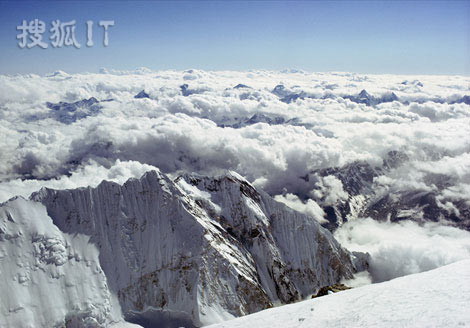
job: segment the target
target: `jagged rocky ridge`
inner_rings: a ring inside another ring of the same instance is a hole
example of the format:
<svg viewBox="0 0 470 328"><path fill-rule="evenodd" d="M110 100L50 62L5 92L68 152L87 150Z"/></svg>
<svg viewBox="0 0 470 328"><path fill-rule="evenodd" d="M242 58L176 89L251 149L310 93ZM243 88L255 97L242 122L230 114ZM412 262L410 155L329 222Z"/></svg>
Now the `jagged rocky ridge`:
<svg viewBox="0 0 470 328"><path fill-rule="evenodd" d="M364 104L368 106L375 106L381 103L388 102L399 101L399 99L393 92L376 97L370 94L364 89L357 95L345 95L341 98L348 99L354 103ZM272 93L279 97L281 102L288 103L294 102L298 99L302 99L309 98L317 99L318 97L307 93L303 91L296 91L287 89L284 85L280 84L275 87L272 91ZM319 98L320 99L336 98L331 94L327 94Z"/></svg>
<svg viewBox="0 0 470 328"><path fill-rule="evenodd" d="M55 225L64 233L90 235L90 242L98 247L100 265L107 279L110 292L117 295L124 314L136 322L157 322L163 314L188 325L197 326L258 311L280 303L289 303L309 296L322 286L334 284L342 278L350 278L354 272L365 268L365 258L359 254L352 255L341 247L327 230L321 227L313 218L294 211L275 201L268 194L257 190L239 175L232 173L216 178L185 174L173 181L167 176L152 170L140 179L131 179L123 185L104 181L96 188L83 188L72 190L58 190L44 189L32 195L30 199L43 203Z"/></svg>
<svg viewBox="0 0 470 328"><path fill-rule="evenodd" d="M379 221L389 220L394 223L403 220L412 220L419 223L430 222L441 222L470 231L470 206L466 199L442 199L441 195L444 188L451 186L455 183L452 178L443 174L429 174L424 177L427 186L433 186L434 190L425 189L417 187L413 189L391 189L383 190L376 187L375 180L378 176L390 174L391 170L398 169L409 162L409 158L405 153L398 151L391 151L384 158L381 166L374 166L369 163L357 161L341 167L333 167L314 171L300 178L307 182L318 177L334 176L341 181L343 189L348 195L347 199L341 200L336 203L323 208L328 222L323 225L332 231L345 222L361 217L370 217ZM452 204L452 210L447 206L443 206L443 202Z"/></svg>
<svg viewBox="0 0 470 328"><path fill-rule="evenodd" d="M408 100L401 99L393 92L383 94L379 96L372 95L364 89L359 93L355 95L336 95L328 93L321 96L313 95L299 89L291 90L281 84L276 87L270 92L278 97L280 101L288 104L294 102L298 99L330 99L343 98L359 104L363 104L367 106L374 107L382 103L397 101L407 105L412 103ZM64 124L71 124L87 117L99 114L102 108L101 103L111 101L114 99L97 100L94 96L88 99L84 99L71 103L62 101L58 103L47 102L46 105L51 111L45 117L50 117ZM224 117L215 121L219 127L228 127L239 128L259 123L266 123L272 125L284 124L291 125L304 125L298 122L300 118L292 118L288 119L285 117L262 112L248 117ZM431 98L427 99L415 99L411 101L420 104L430 101L435 103L462 104L470 105L470 96L466 95L456 99ZM180 86L181 93L184 97L200 94L210 90L204 87L191 88L187 83ZM240 100L253 99L260 101L258 91L248 91L239 95ZM150 99L150 94L142 90L133 97L136 99ZM252 88L243 84L239 84L231 89L252 90ZM423 86L419 81L405 81L401 84L410 85ZM45 118L44 115L33 115L29 120L36 120Z"/></svg>
<svg viewBox="0 0 470 328"><path fill-rule="evenodd" d="M221 123L218 124L219 127L231 127L236 129L255 124L260 123L265 123L271 125L277 125L287 123L288 125L291 121L287 121L283 117L276 115L270 115L259 113L260 114L255 114L250 117L246 117L230 119L228 118L221 120Z"/></svg>
<svg viewBox="0 0 470 328"><path fill-rule="evenodd" d="M357 94L349 95L342 95L326 94L322 96L318 96L310 94L302 90L291 90L280 84L275 87L271 92L278 97L280 101L288 104L294 102L298 99L304 99L308 98L315 99L333 99L338 97L349 100L355 103L362 104L369 106L374 107L382 103L386 103L396 101L400 102L406 105L410 104L409 100L400 99L394 92L387 93L377 96L372 95L364 89ZM420 103L424 103L429 101L437 103L443 103L454 104L463 103L469 105L470 103L470 96L466 95L456 99L433 98L421 99L414 99L413 102ZM407 85L411 84L417 87L423 87L422 83L418 81L413 81L411 82L405 81L401 84ZM326 89L330 89L328 86Z"/></svg>
<svg viewBox="0 0 470 328"><path fill-rule="evenodd" d="M71 103L65 102L53 103L47 102L46 104L49 109L51 109L51 116L58 121L66 124L70 124L76 121L87 117L88 116L95 115L99 112L101 108L100 101L93 97L81 100L76 102Z"/></svg>

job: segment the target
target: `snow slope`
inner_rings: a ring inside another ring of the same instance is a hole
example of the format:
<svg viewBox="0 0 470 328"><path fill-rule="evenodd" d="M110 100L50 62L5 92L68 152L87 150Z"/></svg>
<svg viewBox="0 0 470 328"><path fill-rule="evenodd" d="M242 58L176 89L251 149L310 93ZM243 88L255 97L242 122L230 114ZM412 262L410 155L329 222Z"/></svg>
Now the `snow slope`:
<svg viewBox="0 0 470 328"><path fill-rule="evenodd" d="M67 325L67 327L98 327L109 325L114 321L119 321L120 314L112 309L113 301L107 285L107 280L100 266L96 247L89 243L89 237L80 234L70 235L62 233L53 223L42 204L20 198L16 198L0 205L0 327L57 327Z"/></svg>
<svg viewBox="0 0 470 328"><path fill-rule="evenodd" d="M212 328L236 328L255 327L259 328L268 327L296 328L319 327L392 327L470 327L470 260L463 260L434 270L402 277L386 282L366 286L341 292L310 300L262 311L258 313L210 326Z"/></svg>

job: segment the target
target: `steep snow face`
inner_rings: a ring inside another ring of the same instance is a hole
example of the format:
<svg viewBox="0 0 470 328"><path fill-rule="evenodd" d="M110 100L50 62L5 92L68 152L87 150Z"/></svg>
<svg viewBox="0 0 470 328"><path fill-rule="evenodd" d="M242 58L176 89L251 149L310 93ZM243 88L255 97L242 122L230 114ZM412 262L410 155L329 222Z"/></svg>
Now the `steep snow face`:
<svg viewBox="0 0 470 328"><path fill-rule="evenodd" d="M2 294L0 301L0 327L99 327L109 325L113 319L112 303L105 276L99 264L97 248L88 242L89 236L78 234L74 236L62 233L53 223L42 204L19 198L0 204L0 286Z"/></svg>
<svg viewBox="0 0 470 328"><path fill-rule="evenodd" d="M280 327L284 328L333 327L470 327L470 313L467 308L470 301L470 260L464 260L430 271L398 278L387 282L365 286L297 303L263 311L258 313L211 326L211 328Z"/></svg>
<svg viewBox="0 0 470 328"><path fill-rule="evenodd" d="M90 241L98 247L101 266L107 277L110 290L118 295L121 306L129 318L156 322L163 317L199 326L262 310L280 302L285 303L297 300L315 292L316 288L351 277L354 270L351 254L341 248L328 231L324 229L312 218L293 211L271 199L267 194L258 191L244 179L234 173L217 178L209 178L187 175L179 177L175 182L159 172L151 170L140 179L131 179L123 185L104 181L98 187L59 191L46 189L32 195L32 199L42 202L56 225L64 232L91 235Z"/></svg>
<svg viewBox="0 0 470 328"><path fill-rule="evenodd" d="M250 252L255 260L262 285L271 300L280 301L284 303L297 300L310 294L316 289L339 279L340 276L349 276L351 272L351 255L342 249L333 237L312 218L292 210L281 203L275 201L268 195L262 191L257 190L238 174L232 172L228 175L216 178L210 178L185 174L176 181L180 185L188 184L203 192L206 196L194 195L207 213Z"/></svg>

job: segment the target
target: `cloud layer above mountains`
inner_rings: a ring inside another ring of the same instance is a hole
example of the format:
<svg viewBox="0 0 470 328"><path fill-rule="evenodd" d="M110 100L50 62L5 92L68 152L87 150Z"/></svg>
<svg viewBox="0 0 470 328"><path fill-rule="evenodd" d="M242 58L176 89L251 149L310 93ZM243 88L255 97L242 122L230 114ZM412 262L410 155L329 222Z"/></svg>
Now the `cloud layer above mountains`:
<svg viewBox="0 0 470 328"><path fill-rule="evenodd" d="M371 256L369 271L373 282L381 282L402 276L426 271L461 260L470 258L470 232L432 222L421 225L411 221L404 221L399 223L379 222L368 218L349 221L335 232L335 237L343 246L352 251L368 252Z"/></svg>
<svg viewBox="0 0 470 328"><path fill-rule="evenodd" d="M461 210L470 208L470 78L455 76L422 76L362 75L346 73L307 73L300 71L207 72L194 70L153 72L144 68L132 72L104 71L99 74L68 74L60 71L50 75L0 76L0 202L16 195L26 196L44 186L59 189L98 185L103 179L122 182L131 177L140 177L144 172L156 167L175 176L182 171L213 175L229 169L236 171L280 201L325 223L329 206L339 208L353 197L350 214L365 199L354 196L357 185L345 185L344 175L333 170L355 163L367 163L371 169L378 168L368 186L377 195L396 195L411 190L433 193L437 207L451 215L467 216ZM368 250L373 254L372 270L376 281L435 267L458 258L468 257L469 249L462 232L428 225L420 227L414 223L396 224L364 220L347 223L337 233L338 238L352 249ZM390 234L396 233L409 241L418 240L420 245L400 247ZM417 208L407 208L398 213L398 217L415 211L418 220L427 204ZM436 238L443 241L435 252ZM391 258L403 264L394 267ZM389 154L398 154L396 158L392 161ZM361 176L360 166L355 172Z"/></svg>
<svg viewBox="0 0 470 328"><path fill-rule="evenodd" d="M399 150L411 158L406 169L377 180L381 187L400 188L405 184L433 186L422 181L427 172L436 172L454 177L454 184L445 191L449 196L458 193L469 194L470 140L468 131L470 120L470 106L463 102L455 102L469 94L470 79L465 77L422 76L362 75L343 73L270 72L266 71L236 72L173 71L157 72L141 69L137 71L70 75L60 71L47 76L0 76L0 136L3 144L0 159L0 173L4 190L21 183L17 179L57 179L85 172L87 166L110 168L131 161L158 167L168 173L184 170L210 174L225 169L235 170L273 195L291 193L306 201L311 195L321 193L325 203L344 196L338 182L327 178L320 181L306 181L298 178L317 170L344 165L356 161L364 161L379 166L387 152ZM394 92L398 101L380 103L373 106L352 101L347 97L359 95L362 90L375 99ZM104 170L95 169L82 178L93 181L108 177ZM288 95L302 95L289 103L280 101ZM134 98L143 89L150 97ZM78 103L95 97L92 105ZM14 195L3 191L2 200Z"/></svg>

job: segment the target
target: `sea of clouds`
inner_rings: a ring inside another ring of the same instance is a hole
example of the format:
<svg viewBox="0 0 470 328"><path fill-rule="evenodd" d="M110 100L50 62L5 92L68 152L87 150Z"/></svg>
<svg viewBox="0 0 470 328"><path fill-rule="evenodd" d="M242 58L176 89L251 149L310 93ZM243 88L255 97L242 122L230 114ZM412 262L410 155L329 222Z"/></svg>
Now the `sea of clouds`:
<svg viewBox="0 0 470 328"><path fill-rule="evenodd" d="M335 238L345 247L351 251L368 252L371 256L369 266L370 277L373 282L381 282L406 275L426 271L461 260L470 258L470 233L464 230L431 222L420 225L412 221L404 221L397 223L379 222L366 217L355 221L348 222L335 232ZM364 278L363 275L359 275L359 279Z"/></svg>
<svg viewBox="0 0 470 328"><path fill-rule="evenodd" d="M312 172L362 161L377 167L389 151L401 151L409 160L407 164L375 179L373 186L384 193L417 188L436 191L443 207L451 211L457 210L450 200L470 203L470 106L458 100L470 94L470 78L459 76L423 76L367 75L348 73L309 73L293 70L280 72L266 71L152 71L144 68L129 72L103 70L98 74L69 74L59 71L46 76L30 75L0 76L0 202L16 195L26 196L44 186L58 189L97 185L104 179L122 183L130 177L138 177L154 167L173 175L186 171L212 175L229 169L236 171L280 201L325 223L324 206L333 205L348 198L340 180L331 175L312 179L301 179ZM469 233L455 228L407 223L376 222L368 219L358 219L345 225L335 234L348 248L371 252L373 259L371 267L376 281L431 268L469 255ZM400 101L382 102L372 107L346 98L357 95L363 90L378 98L394 93ZM69 111L67 105L94 97L98 103ZM429 174L446 176L446 184L442 187L428 180ZM288 102L283 97L296 94L305 95ZM135 98L143 89L149 98ZM267 124L261 114L273 121Z"/></svg>

